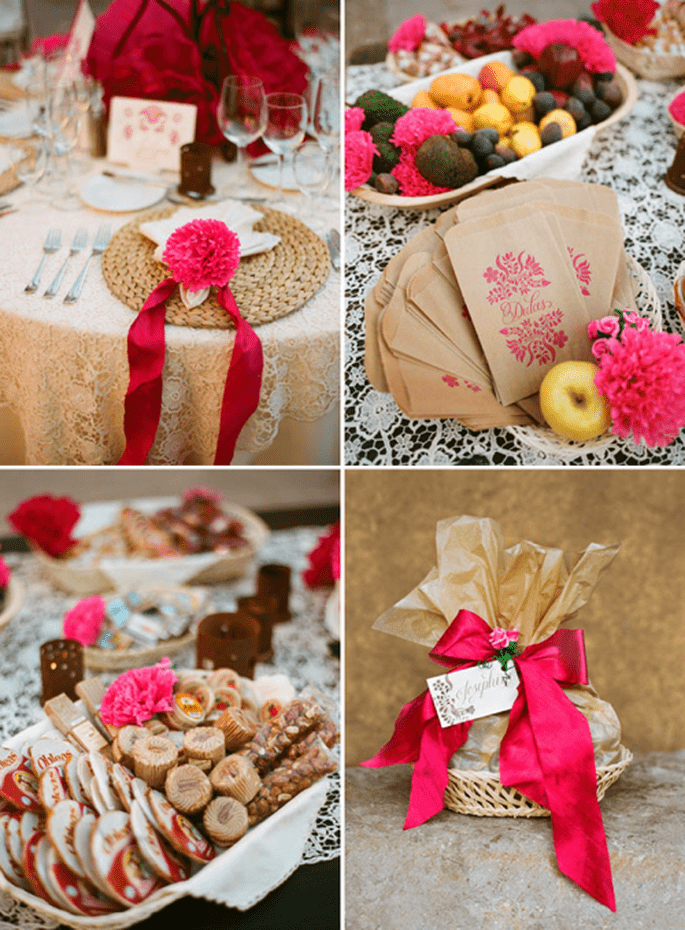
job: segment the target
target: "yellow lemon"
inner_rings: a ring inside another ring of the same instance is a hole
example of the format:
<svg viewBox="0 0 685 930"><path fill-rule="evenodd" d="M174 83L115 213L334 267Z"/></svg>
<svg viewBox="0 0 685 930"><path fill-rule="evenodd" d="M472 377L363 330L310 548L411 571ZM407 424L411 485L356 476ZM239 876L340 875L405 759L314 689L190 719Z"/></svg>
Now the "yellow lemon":
<svg viewBox="0 0 685 930"><path fill-rule="evenodd" d="M517 156L521 158L538 150L542 147L542 143L538 129L534 124L522 123L514 126L511 137L511 147Z"/></svg>
<svg viewBox="0 0 685 930"><path fill-rule="evenodd" d="M537 92L535 87L529 79L521 75L517 75L510 80L501 92L501 97L502 103L506 106L514 113L519 113L526 110L531 106L533 98Z"/></svg>
<svg viewBox="0 0 685 930"><path fill-rule="evenodd" d="M476 129L491 128L496 129L501 136L508 134L512 127L513 123L513 118L507 107L498 103L488 103L478 108L473 115L474 124Z"/></svg>

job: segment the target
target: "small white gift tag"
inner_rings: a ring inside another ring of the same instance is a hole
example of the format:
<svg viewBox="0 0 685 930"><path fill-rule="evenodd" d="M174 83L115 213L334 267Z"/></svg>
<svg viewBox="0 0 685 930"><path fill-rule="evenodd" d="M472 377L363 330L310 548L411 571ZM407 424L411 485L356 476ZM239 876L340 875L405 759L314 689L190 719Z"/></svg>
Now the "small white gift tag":
<svg viewBox="0 0 685 930"><path fill-rule="evenodd" d="M511 709L516 699L519 680L514 664L510 659L507 668L506 677L499 662L495 660L482 665L456 670L447 674L426 679L441 726L446 727Z"/></svg>

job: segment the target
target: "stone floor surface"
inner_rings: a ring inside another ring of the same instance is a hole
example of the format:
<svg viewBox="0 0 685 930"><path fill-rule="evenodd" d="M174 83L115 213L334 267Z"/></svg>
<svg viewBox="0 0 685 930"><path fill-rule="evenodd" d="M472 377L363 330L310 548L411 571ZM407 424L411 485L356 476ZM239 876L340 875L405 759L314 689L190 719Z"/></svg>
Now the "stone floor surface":
<svg viewBox="0 0 685 930"><path fill-rule="evenodd" d="M602 802L603 818L611 860L617 907L616 915L595 901L557 870L549 818L526 819L480 818L444 811L423 826L403 832L412 771L408 765L376 770L349 767L346 771L346 930L600 930L685 930L685 750L675 753L640 753Z"/></svg>

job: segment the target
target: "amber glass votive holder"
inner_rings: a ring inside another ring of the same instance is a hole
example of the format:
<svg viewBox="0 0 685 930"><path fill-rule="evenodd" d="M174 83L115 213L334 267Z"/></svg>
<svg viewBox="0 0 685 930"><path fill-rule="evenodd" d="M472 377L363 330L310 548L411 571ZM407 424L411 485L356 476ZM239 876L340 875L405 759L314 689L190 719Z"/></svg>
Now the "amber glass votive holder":
<svg viewBox="0 0 685 930"><path fill-rule="evenodd" d="M200 142L193 142L182 145L180 149L180 173L181 179L177 190L180 194L196 199L202 199L214 193L215 190L211 183L212 148L208 144Z"/></svg>
<svg viewBox="0 0 685 930"><path fill-rule="evenodd" d="M269 661L273 658L272 637L273 628L278 612L278 605L276 600L273 596L253 594L248 596L238 597L237 602L237 609L239 613L248 615L260 624L259 647L259 661Z"/></svg>
<svg viewBox="0 0 685 930"><path fill-rule="evenodd" d="M268 563L259 567L256 581L257 595L273 596L277 602L276 622L284 622L291 620L291 613L289 607L289 601L291 578L291 570L289 566L276 563Z"/></svg>
<svg viewBox="0 0 685 930"><path fill-rule="evenodd" d="M75 690L76 685L83 680L83 647L78 641L70 639L56 639L40 644L40 658L42 689L40 702L42 707L46 701L63 693L73 700L79 700Z"/></svg>
<svg viewBox="0 0 685 930"><path fill-rule="evenodd" d="M253 678L255 666L259 655L259 646L260 626L258 621L248 615L240 613L223 612L206 616L198 626L196 646L196 664L198 668L210 670L229 667L243 677Z"/></svg>

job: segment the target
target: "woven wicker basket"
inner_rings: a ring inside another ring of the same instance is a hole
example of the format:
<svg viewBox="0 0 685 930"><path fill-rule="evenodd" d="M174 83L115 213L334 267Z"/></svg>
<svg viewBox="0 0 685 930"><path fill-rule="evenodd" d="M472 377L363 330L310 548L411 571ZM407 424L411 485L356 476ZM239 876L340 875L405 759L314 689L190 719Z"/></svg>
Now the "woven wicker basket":
<svg viewBox="0 0 685 930"><path fill-rule="evenodd" d="M494 773L449 769L448 774L449 778L444 798L445 806L453 811L478 816L501 817L549 817L551 812L521 794L517 789L504 787ZM620 776L632 760L632 753L621 745L621 755L617 762L597 769L597 798L601 801L607 790Z"/></svg>
<svg viewBox="0 0 685 930"><path fill-rule="evenodd" d="M615 55L616 59L639 76L651 80L666 80L675 78L685 75L685 57L681 55L658 54L647 48L637 48L621 40L605 27L605 38Z"/></svg>
<svg viewBox="0 0 685 930"><path fill-rule="evenodd" d="M599 452L622 441L619 437L609 433L585 442L573 442L560 437L547 427L537 426L511 426L506 428L514 435L518 442L539 452L559 458L566 462L580 457L588 453ZM641 315L649 318L653 329L660 332L663 328L663 321L660 301L656 291L648 275L635 259L628 255L627 263L636 291L635 308Z"/></svg>

